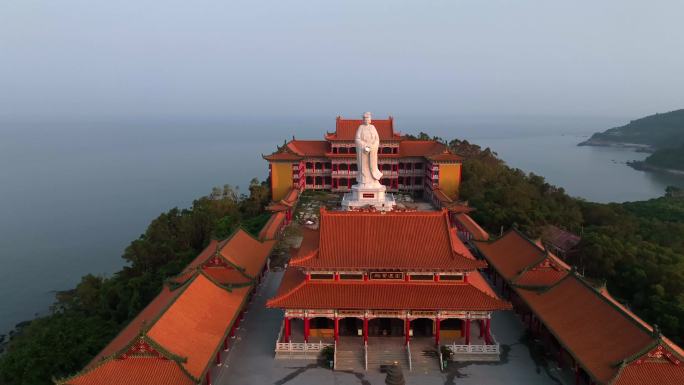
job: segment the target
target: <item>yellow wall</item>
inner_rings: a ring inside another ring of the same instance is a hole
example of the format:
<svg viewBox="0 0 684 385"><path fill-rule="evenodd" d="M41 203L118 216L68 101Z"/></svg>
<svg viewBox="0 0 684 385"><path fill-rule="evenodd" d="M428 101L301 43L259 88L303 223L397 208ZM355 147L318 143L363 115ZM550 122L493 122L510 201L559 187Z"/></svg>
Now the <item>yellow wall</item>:
<svg viewBox="0 0 684 385"><path fill-rule="evenodd" d="M440 164L439 169L439 187L445 194L451 198L457 198L460 184L461 176L461 163L457 164Z"/></svg>
<svg viewBox="0 0 684 385"><path fill-rule="evenodd" d="M276 202L284 198L287 193L292 186L292 163L280 162L271 162L271 178L272 200Z"/></svg>

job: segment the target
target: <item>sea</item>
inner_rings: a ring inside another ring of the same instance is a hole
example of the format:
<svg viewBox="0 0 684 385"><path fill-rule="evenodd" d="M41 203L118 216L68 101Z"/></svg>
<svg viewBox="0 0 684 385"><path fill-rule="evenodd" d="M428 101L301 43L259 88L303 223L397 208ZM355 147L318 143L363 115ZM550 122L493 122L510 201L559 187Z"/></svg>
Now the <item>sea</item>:
<svg viewBox="0 0 684 385"><path fill-rule="evenodd" d="M334 116L313 117L167 118L144 118L0 119L0 335L8 332L18 323L47 313L57 291L73 288L84 274L110 275L125 265L121 255L128 244L143 233L148 223L162 212L174 207L188 207L195 198L208 194L213 186L231 185L246 193L251 178L267 178L267 164L261 157L294 136L300 139L321 139L326 131L334 131ZM642 160L648 155L624 149L576 146L595 132L624 124L636 117L487 116L395 116L395 126L400 132L415 134L421 131L447 139L460 138L492 149L511 166L543 176L551 183L562 187L571 195L596 202L618 202L648 199L660 196L668 185L684 186L684 177L638 171L624 165L628 160Z"/></svg>

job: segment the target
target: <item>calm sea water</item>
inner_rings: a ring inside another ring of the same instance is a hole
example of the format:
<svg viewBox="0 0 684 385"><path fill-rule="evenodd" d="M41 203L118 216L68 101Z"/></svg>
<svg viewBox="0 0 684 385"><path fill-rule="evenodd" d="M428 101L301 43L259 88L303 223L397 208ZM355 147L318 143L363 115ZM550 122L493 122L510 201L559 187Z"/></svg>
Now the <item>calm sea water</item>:
<svg viewBox="0 0 684 385"><path fill-rule="evenodd" d="M228 184L246 187L251 177L266 178L268 166L260 157L294 134L299 138L321 139L325 130L334 131L334 117L247 119L124 120L37 122L0 122L0 335L18 322L45 312L53 301L54 291L72 288L85 273L110 274L122 266L121 254L126 245L144 231L148 223L161 212L175 206L188 206L194 198L208 193L213 186ZM625 123L629 118L562 118L558 117L456 118L396 117L396 124L402 132L415 133L423 131L446 138L465 138L498 152L510 165L545 176L550 182L562 186L572 195L600 202L648 199L661 195L668 184L684 186L684 179L636 171L624 165L626 160L641 159L646 155L624 150L575 146L593 132Z"/></svg>

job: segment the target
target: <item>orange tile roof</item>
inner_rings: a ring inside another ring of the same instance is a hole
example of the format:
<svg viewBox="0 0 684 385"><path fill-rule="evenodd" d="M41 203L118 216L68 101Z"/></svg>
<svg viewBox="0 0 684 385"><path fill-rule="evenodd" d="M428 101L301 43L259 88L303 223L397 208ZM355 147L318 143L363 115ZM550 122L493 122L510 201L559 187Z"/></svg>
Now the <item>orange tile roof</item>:
<svg viewBox="0 0 684 385"><path fill-rule="evenodd" d="M290 265L313 269L381 269L390 267L395 269L438 270L473 270L485 266L484 261L476 260L456 235L454 229L449 227L447 211L378 212L329 211L321 208L318 252L291 259Z"/></svg>
<svg viewBox="0 0 684 385"><path fill-rule="evenodd" d="M190 283L184 291L150 328L147 335L172 353L188 359L182 365L193 377L198 378L202 377L208 365L211 365L213 357L220 346L236 315L243 305L251 286L239 288L235 288L231 291L223 289L204 276L200 274Z"/></svg>
<svg viewBox="0 0 684 385"><path fill-rule="evenodd" d="M336 122L336 129L335 133L326 135L326 138L330 140L353 140L355 139L357 128L364 122L360 119L344 119L340 117L337 117ZM376 127L380 140L397 140L401 138L401 136L394 132L393 124L393 120L391 117L388 119L373 119L372 124Z"/></svg>
<svg viewBox="0 0 684 385"><path fill-rule="evenodd" d="M435 188L432 190L433 194L437 199L440 203L441 207L445 207L451 203L453 203L453 199L452 199L445 194L440 188Z"/></svg>
<svg viewBox="0 0 684 385"><path fill-rule="evenodd" d="M272 215L259 233L258 238L262 240L273 240L277 238L278 232L283 224L286 218L285 212L281 211L280 212L276 212Z"/></svg>
<svg viewBox="0 0 684 385"><path fill-rule="evenodd" d="M320 235L319 230L302 227L300 231L301 231L302 239L300 246L292 251L292 259L299 260L297 259L307 258L311 256L318 251L319 245Z"/></svg>
<svg viewBox="0 0 684 385"><path fill-rule="evenodd" d="M238 229L219 250L220 255L239 268L243 269L246 274L252 277L256 277L261 271L276 242L275 240L259 241L244 230Z"/></svg>
<svg viewBox="0 0 684 385"><path fill-rule="evenodd" d="M103 359L116 353L129 344L139 333L144 324L149 324L152 320L156 319L163 310L170 305L181 292L181 290L172 291L165 285L161 292L123 329L119 333L116 337L97 354L86 367L91 367L97 364Z"/></svg>
<svg viewBox="0 0 684 385"><path fill-rule="evenodd" d="M138 385L142 384L147 385L191 385L196 384L196 381L186 374L177 362L165 358L151 357L132 357L124 359L115 359L107 360L92 370L88 370L72 378L68 379L63 382L59 381L56 383L67 385Z"/></svg>
<svg viewBox="0 0 684 385"><path fill-rule="evenodd" d="M515 277L525 269L533 264L538 263L546 256L545 251L522 234L516 230L511 230L506 233L500 238L493 241L475 241L474 243L478 249L485 257L490 264L505 278L509 280Z"/></svg>
<svg viewBox="0 0 684 385"><path fill-rule="evenodd" d="M644 385L648 384L659 385L680 385L684 384L684 364L680 363L676 364L667 360L652 360L656 362L647 361L640 363L635 362L628 365L621 369L616 379L610 385Z"/></svg>
<svg viewBox="0 0 684 385"><path fill-rule="evenodd" d="M290 188L288 192L284 198L277 202L272 203L266 207L267 210L276 212L279 211L285 211L291 209L296 203L298 199L300 193L298 189L294 188Z"/></svg>
<svg viewBox="0 0 684 385"><path fill-rule="evenodd" d="M458 220L468 232L472 235L474 240L481 241L485 241L489 239L489 235L486 230L479 226L476 221L472 219L469 215L464 213L460 213L455 216L456 220Z"/></svg>
<svg viewBox="0 0 684 385"><path fill-rule="evenodd" d="M422 157L433 154L441 152L447 149L447 146L443 144L436 141L430 140L402 140L399 145L399 155L406 157Z"/></svg>
<svg viewBox="0 0 684 385"><path fill-rule="evenodd" d="M271 240L262 242L253 237L240 227L227 239L220 241L212 240L208 246L194 259L182 273L170 280L177 284L182 284L193 277L197 269L201 266L203 272L219 283L225 285L237 285L250 283L261 271L270 253L275 245L275 241Z"/></svg>
<svg viewBox="0 0 684 385"><path fill-rule="evenodd" d="M273 153L268 155L262 155L262 156L265 160L274 161L294 161L301 160L303 157L294 153L285 151L277 151Z"/></svg>
<svg viewBox="0 0 684 385"><path fill-rule="evenodd" d="M302 156L317 156L321 157L326 155L327 152L329 152L329 142L322 140L300 140L294 139L287 143L287 146L295 153Z"/></svg>
<svg viewBox="0 0 684 385"><path fill-rule="evenodd" d="M289 267L276 296L267 302L268 307L284 308L333 309L387 309L410 310L438 310L487 311L511 309L510 304L490 294L485 293L469 283L404 282L344 281L320 281L312 280L306 281L303 274L295 269Z"/></svg>
<svg viewBox="0 0 684 385"><path fill-rule="evenodd" d="M606 383L617 374L617 363L641 351L653 341L651 333L624 313L573 274L569 275L547 290L537 291L518 288L517 292L524 301L564 346L580 363L585 370L601 383Z"/></svg>
<svg viewBox="0 0 684 385"><path fill-rule="evenodd" d="M431 160L438 161L459 161L464 160L462 156L452 153L445 144L431 140L404 140L400 142L399 149L399 156L404 157L424 157Z"/></svg>

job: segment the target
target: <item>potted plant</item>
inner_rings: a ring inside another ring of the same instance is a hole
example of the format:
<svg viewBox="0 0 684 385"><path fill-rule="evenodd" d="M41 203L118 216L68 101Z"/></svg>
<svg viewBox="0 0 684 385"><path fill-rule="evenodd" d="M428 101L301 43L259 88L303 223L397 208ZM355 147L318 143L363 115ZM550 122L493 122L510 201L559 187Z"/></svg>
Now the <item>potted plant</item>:
<svg viewBox="0 0 684 385"><path fill-rule="evenodd" d="M335 348L329 345L324 347L321 351L321 355L324 362L328 363L329 367L333 370L334 360Z"/></svg>
<svg viewBox="0 0 684 385"><path fill-rule="evenodd" d="M451 349L444 345L440 345L440 350L442 357L443 363L443 367L446 368L447 364L451 359L453 355L453 353Z"/></svg>

